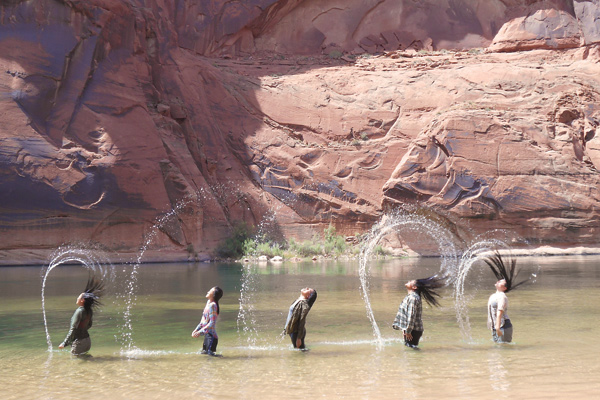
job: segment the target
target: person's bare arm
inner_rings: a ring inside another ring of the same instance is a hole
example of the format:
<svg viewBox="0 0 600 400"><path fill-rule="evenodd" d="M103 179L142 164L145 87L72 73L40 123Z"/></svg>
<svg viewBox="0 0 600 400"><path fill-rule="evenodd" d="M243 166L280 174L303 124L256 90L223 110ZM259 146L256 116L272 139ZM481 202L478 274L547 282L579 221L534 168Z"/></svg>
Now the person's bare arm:
<svg viewBox="0 0 600 400"><path fill-rule="evenodd" d="M504 310L500 310L500 308L497 312L496 323L496 327L495 327L497 335L502 336L501 325L502 317L504 314Z"/></svg>

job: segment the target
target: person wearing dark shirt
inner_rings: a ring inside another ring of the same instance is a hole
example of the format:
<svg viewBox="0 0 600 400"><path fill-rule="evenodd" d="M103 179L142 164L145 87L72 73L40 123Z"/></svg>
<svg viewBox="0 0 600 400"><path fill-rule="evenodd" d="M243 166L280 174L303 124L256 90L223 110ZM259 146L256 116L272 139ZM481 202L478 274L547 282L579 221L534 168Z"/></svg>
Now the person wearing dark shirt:
<svg viewBox="0 0 600 400"><path fill-rule="evenodd" d="M308 287L301 289L300 297L290 305L290 307L284 330L284 333L290 335L293 347L303 350L305 349L305 345L304 341L306 334L305 324L307 315L317 298L317 290Z"/></svg>
<svg viewBox="0 0 600 400"><path fill-rule="evenodd" d="M78 307L75 311L71 319L70 329L63 342L59 345L59 349L63 349L66 346L71 345L71 353L74 355L80 355L89 351L91 347L91 340L88 331L92 326L93 320L93 311L101 305L100 298L104 290L104 286L103 282L93 277L91 277L88 281L84 292L79 295L76 301Z"/></svg>

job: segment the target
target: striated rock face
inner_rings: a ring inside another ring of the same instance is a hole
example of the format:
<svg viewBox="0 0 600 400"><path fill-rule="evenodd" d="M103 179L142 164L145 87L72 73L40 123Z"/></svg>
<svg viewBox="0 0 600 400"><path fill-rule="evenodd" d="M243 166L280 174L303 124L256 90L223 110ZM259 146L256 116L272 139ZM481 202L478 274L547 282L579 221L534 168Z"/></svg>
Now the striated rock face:
<svg viewBox="0 0 600 400"><path fill-rule="evenodd" d="M510 51L527 50L543 48L550 49L557 49L574 48L579 46L582 39L580 32L579 25L575 17L566 11L559 11L555 9L547 9L538 11L533 14L514 19L504 24L501 29L495 37L490 49L493 51Z"/></svg>
<svg viewBox="0 0 600 400"><path fill-rule="evenodd" d="M217 55L230 54L242 55L265 51L291 55L320 53L331 54L341 51L356 54L413 49L419 50L464 49L490 46L495 51L512 51L539 48L557 49L578 47L581 41L586 44L598 42L598 0L558 0L403 0L330 0L308 1L295 0L281 1L222 1L202 2L209 4L202 11L202 18L195 21L189 17L179 30L180 43L194 43L183 46L205 54Z"/></svg>
<svg viewBox="0 0 600 400"><path fill-rule="evenodd" d="M307 239L331 223L348 236L368 230L384 212L409 203L445 217L463 239L499 228L513 231L534 245L595 246L598 226L600 141L596 136L600 119L600 1L502 1L498 0L398 1L363 0L147 1L90 0L84 1L11 1L0 4L0 232L0 263L46 262L49 253L64 244L100 244L115 261L131 261L144 250L144 260L167 260L208 257L235 225L243 221L277 236Z"/></svg>

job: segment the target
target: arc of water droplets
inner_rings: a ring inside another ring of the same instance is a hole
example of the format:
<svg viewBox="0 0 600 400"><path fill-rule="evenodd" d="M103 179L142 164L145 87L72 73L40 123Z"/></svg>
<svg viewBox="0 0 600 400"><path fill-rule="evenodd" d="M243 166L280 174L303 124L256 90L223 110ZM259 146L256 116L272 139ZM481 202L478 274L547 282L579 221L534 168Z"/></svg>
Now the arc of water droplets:
<svg viewBox="0 0 600 400"><path fill-rule="evenodd" d="M464 285L468 274L477 260L484 255L489 254L496 250L502 250L510 251L510 248L506 241L490 238L492 239L482 239L477 241L464 252L461 258L454 283L455 287L454 292L456 317L464 339L468 340L472 340L470 332L470 323L467 304L468 302L464 293L465 289ZM537 275L541 267L538 265L538 270L530 275L529 279L531 283L535 283Z"/></svg>
<svg viewBox="0 0 600 400"><path fill-rule="evenodd" d="M507 248L507 246L503 241L495 239L489 239L477 242L470 246L462 255L454 283L454 293L456 317L462 334L465 339L471 340L470 329L470 322L468 312L467 302L465 298L464 287L467 276L472 267L482 254L489 253L495 249L502 248Z"/></svg>
<svg viewBox="0 0 600 400"><path fill-rule="evenodd" d="M133 341L132 309L135 304L136 300L137 283L139 271L139 267L142 262L145 253L158 234L161 228L167 224L180 210L191 202L198 199L199 193L196 193L196 197L189 196L182 200L170 211L159 217L154 225L150 228L150 232L146 235L135 262L130 273L129 278L126 284L124 299L125 304L123 312L123 324L120 330L122 343L121 354L130 353L136 350Z"/></svg>
<svg viewBox="0 0 600 400"><path fill-rule="evenodd" d="M384 216L381 221L374 226L369 234L366 242L361 251L360 259L359 272L361 294L365 303L367 314L372 326L373 332L378 350L381 350L383 346L383 341L380 330L374 316L369 297L369 273L367 264L371 257L374 248L383 237L395 231L400 228L406 229L419 230L431 236L437 241L439 252L442 258L440 269L441 273L452 277L456 275L458 252L452 239L453 235L447 230L438 224L420 215L406 214L395 214L388 216Z"/></svg>
<svg viewBox="0 0 600 400"><path fill-rule="evenodd" d="M71 245L69 246L60 246L51 256L50 262L46 268L42 270L43 277L41 295L43 317L48 348L49 353L53 350L51 339L49 332L45 306L45 293L46 283L49 275L52 270L62 264L71 264L76 263L80 264L97 275L99 274L105 280L109 268L106 266L110 266L110 272L114 274L114 270L104 257L99 256L99 251L94 249L87 249Z"/></svg>

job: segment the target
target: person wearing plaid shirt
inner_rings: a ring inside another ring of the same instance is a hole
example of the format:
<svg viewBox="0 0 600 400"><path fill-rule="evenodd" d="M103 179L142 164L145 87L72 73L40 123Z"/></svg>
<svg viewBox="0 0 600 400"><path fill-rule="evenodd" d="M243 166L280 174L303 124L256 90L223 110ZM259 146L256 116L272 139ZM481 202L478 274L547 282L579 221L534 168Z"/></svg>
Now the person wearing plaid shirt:
<svg viewBox="0 0 600 400"><path fill-rule="evenodd" d="M422 303L420 295L416 291L416 281L413 280L406 283L408 294L404 299L400 305L395 319L393 325L393 329L402 330L406 346L413 347L417 346L424 330L422 320Z"/></svg>
<svg viewBox="0 0 600 400"><path fill-rule="evenodd" d="M421 295L431 305L440 306L436 298L440 296L434 290L445 285L445 278L435 275L428 278L412 280L405 284L408 293L400 305L395 319L392 325L393 329L402 330L405 343L407 347L418 349L419 341L423 333L424 329L422 321L422 306Z"/></svg>

